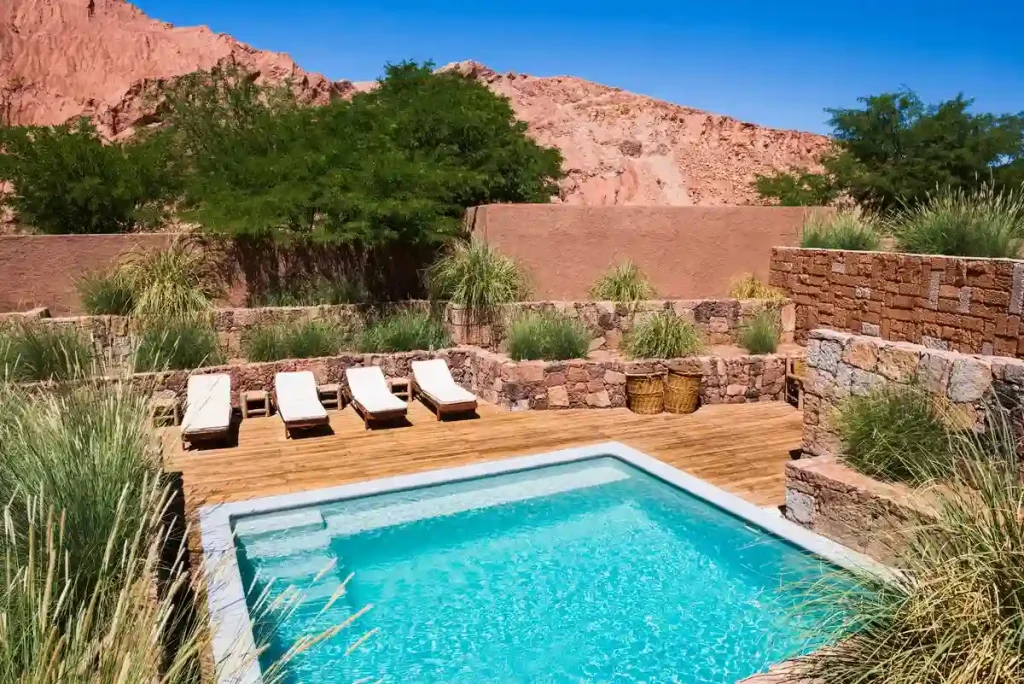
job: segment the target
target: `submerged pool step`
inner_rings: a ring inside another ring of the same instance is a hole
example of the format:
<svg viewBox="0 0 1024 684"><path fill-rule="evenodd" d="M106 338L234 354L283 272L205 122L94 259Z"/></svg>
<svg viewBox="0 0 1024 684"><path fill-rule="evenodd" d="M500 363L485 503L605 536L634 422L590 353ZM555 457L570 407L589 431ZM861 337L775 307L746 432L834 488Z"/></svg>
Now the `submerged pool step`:
<svg viewBox="0 0 1024 684"><path fill-rule="evenodd" d="M238 537L255 536L285 530L324 529L325 522L318 509L303 509L296 511L285 511L272 514L255 516L239 519L234 526L234 532Z"/></svg>
<svg viewBox="0 0 1024 684"><path fill-rule="evenodd" d="M570 473L549 476L417 501L402 503L375 509L348 514L342 513L327 516L325 520L328 534L333 537L351 535L375 529L408 523L429 518L447 516L467 511L485 508L606 484L630 478L626 472L609 466L598 466Z"/></svg>
<svg viewBox="0 0 1024 684"><path fill-rule="evenodd" d="M325 529L308 531L283 538L262 539L254 540L241 540L248 558L256 559L277 558L297 555L327 549L330 545L332 533Z"/></svg>

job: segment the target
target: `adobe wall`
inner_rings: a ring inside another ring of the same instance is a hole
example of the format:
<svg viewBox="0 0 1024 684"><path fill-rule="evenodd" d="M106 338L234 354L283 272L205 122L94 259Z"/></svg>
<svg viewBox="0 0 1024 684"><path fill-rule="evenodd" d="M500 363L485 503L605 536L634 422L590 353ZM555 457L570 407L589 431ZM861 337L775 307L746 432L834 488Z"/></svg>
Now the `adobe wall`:
<svg viewBox="0 0 1024 684"><path fill-rule="evenodd" d="M537 299L585 299L591 286L609 267L627 258L639 265L652 281L660 298L706 298L726 296L730 282L742 273L754 273L767 280L771 247L797 244L799 232L810 207L717 207L518 205L489 205L468 211L467 222L473 232L526 267Z"/></svg>
<svg viewBox="0 0 1024 684"><path fill-rule="evenodd" d="M802 341L810 330L823 327L918 344L937 349L1002 356L1024 356L1021 317L1024 306L1024 260L967 258L880 252L776 248L771 250L771 284L785 291L796 304L796 338Z"/></svg>

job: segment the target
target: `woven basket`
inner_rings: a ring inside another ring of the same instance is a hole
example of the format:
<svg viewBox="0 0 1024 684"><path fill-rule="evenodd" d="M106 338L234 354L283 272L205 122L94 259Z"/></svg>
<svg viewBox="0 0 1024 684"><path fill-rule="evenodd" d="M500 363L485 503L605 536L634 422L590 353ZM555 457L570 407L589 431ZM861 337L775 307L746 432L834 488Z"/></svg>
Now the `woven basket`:
<svg viewBox="0 0 1024 684"><path fill-rule="evenodd" d="M631 411L638 414L657 414L663 412L665 387L663 373L641 373L637 374L626 374L626 386L628 405Z"/></svg>
<svg viewBox="0 0 1024 684"><path fill-rule="evenodd" d="M692 413L697 410L700 393L701 373L685 373L680 371L670 370L666 379L666 387L664 401L664 410L669 413L682 414Z"/></svg>

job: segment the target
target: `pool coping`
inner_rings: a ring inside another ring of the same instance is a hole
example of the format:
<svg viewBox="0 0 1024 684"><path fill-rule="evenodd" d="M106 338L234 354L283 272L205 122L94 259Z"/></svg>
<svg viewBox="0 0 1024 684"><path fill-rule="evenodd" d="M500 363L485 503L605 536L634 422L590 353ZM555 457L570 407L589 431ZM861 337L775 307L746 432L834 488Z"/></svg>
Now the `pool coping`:
<svg viewBox="0 0 1024 684"><path fill-rule="evenodd" d="M313 505L510 473L608 456L616 458L719 508L841 568L886 577L892 572L879 562L785 519L773 511L767 510L620 442L611 441L521 457L515 457L306 491L205 506L200 509L200 525L203 553L216 680L220 684L262 684L263 679L243 585L237 561L232 523L235 518L260 513L269 513Z"/></svg>

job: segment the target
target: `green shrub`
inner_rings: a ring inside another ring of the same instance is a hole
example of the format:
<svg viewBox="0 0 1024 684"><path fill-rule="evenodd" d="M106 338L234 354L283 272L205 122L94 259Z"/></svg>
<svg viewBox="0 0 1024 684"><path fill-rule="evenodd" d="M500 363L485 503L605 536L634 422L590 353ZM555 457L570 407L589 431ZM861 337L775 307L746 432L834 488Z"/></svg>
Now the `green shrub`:
<svg viewBox="0 0 1024 684"><path fill-rule="evenodd" d="M360 352L393 352L442 349L451 345L451 338L444 323L425 312L413 310L405 310L389 315L368 324L358 336L357 347Z"/></svg>
<svg viewBox="0 0 1024 684"><path fill-rule="evenodd" d="M268 306L279 307L302 306L335 305L366 302L370 300L371 296L364 283L358 279L341 278L329 279L322 276L313 279L295 282L290 280L249 298L249 306Z"/></svg>
<svg viewBox="0 0 1024 684"><path fill-rule="evenodd" d="M90 375L93 365L91 344L77 329L33 322L14 325L0 331L0 375L16 382L61 381L75 380Z"/></svg>
<svg viewBox="0 0 1024 684"><path fill-rule="evenodd" d="M217 295L219 279L208 255L198 243L184 238L177 238L165 250L137 251L129 255L119 267L119 272L131 288L134 300L134 314L140 318L159 318L178 317L187 318L211 309L211 301Z"/></svg>
<svg viewBox="0 0 1024 684"><path fill-rule="evenodd" d="M77 281L75 285L81 302L86 312L92 315L111 315L126 316L132 313L134 306L134 293L130 284L120 271L114 269L110 271L90 274Z"/></svg>
<svg viewBox="0 0 1024 684"><path fill-rule="evenodd" d="M456 241L432 264L427 273L427 284L433 298L446 300L469 311L477 323L488 320L501 305L520 300L527 296L528 290L524 276L515 262L481 241L473 240L469 242Z"/></svg>
<svg viewBox="0 0 1024 684"><path fill-rule="evenodd" d="M1019 258L1024 237L1024 191L1012 191L996 192L992 185L984 185L979 189L968 192L960 188L955 190L945 189L931 196L922 204L896 212L888 222L900 251L926 254L978 257Z"/></svg>
<svg viewBox="0 0 1024 684"><path fill-rule="evenodd" d="M875 389L866 395L849 397L837 410L835 420L842 442L845 461L855 469L870 476L890 480L918 483L948 474L951 467L950 435L940 410L933 397L915 387L895 385Z"/></svg>
<svg viewBox="0 0 1024 684"><path fill-rule="evenodd" d="M756 312L745 325L740 335L740 343L750 354L770 354L776 351L782 335L782 325L780 312L772 307L763 307Z"/></svg>
<svg viewBox="0 0 1024 684"><path fill-rule="evenodd" d="M873 219L853 211L840 211L833 215L826 213L814 212L804 224L801 236L801 248L833 249L867 251L880 249L881 241L880 235Z"/></svg>
<svg viewBox="0 0 1024 684"><path fill-rule="evenodd" d="M168 318L147 319L140 332L134 357L134 367L137 372L188 369L221 364L226 360L219 344L217 335L209 321L202 318Z"/></svg>
<svg viewBox="0 0 1024 684"><path fill-rule="evenodd" d="M731 284L728 294L729 298L740 299L756 299L776 302L786 299L785 293L764 283L754 274L744 274Z"/></svg>
<svg viewBox="0 0 1024 684"><path fill-rule="evenodd" d="M562 360L587 357L589 349L590 335L586 328L578 321L558 312L527 313L513 322L509 329L507 346L509 356L516 360Z"/></svg>
<svg viewBox="0 0 1024 684"><path fill-rule="evenodd" d="M599 279L593 286L590 294L593 299L620 302L633 302L651 299L655 294L654 289L644 274L635 264L628 260L612 268Z"/></svg>
<svg viewBox="0 0 1024 684"><path fill-rule="evenodd" d="M658 312L636 324L626 337L626 353L633 358L668 359L695 355L701 352L705 346L703 336L695 324L678 316L672 311L665 310Z"/></svg>
<svg viewBox="0 0 1024 684"><path fill-rule="evenodd" d="M251 361L272 361L284 359L312 358L336 355L345 347L349 340L348 332L340 325L327 321L305 321L297 323L258 326L246 331L242 338L242 345L246 358Z"/></svg>
<svg viewBox="0 0 1024 684"><path fill-rule="evenodd" d="M893 684L945 683L951 684L1015 684L1024 680L1024 604L1024 516L1020 515L1024 492L1017 455L1022 447L1009 418L1000 412L985 417L990 428L985 434L963 433L952 442L958 466L945 486L928 490L934 517L912 518L890 535L874 535L872 543L894 550L892 565L902 571L883 580L858 572L855 586L835 584L799 608L802 614L820 607L821 617L814 631L827 636L833 644L796 661L794 680L848 684L874 682Z"/></svg>

